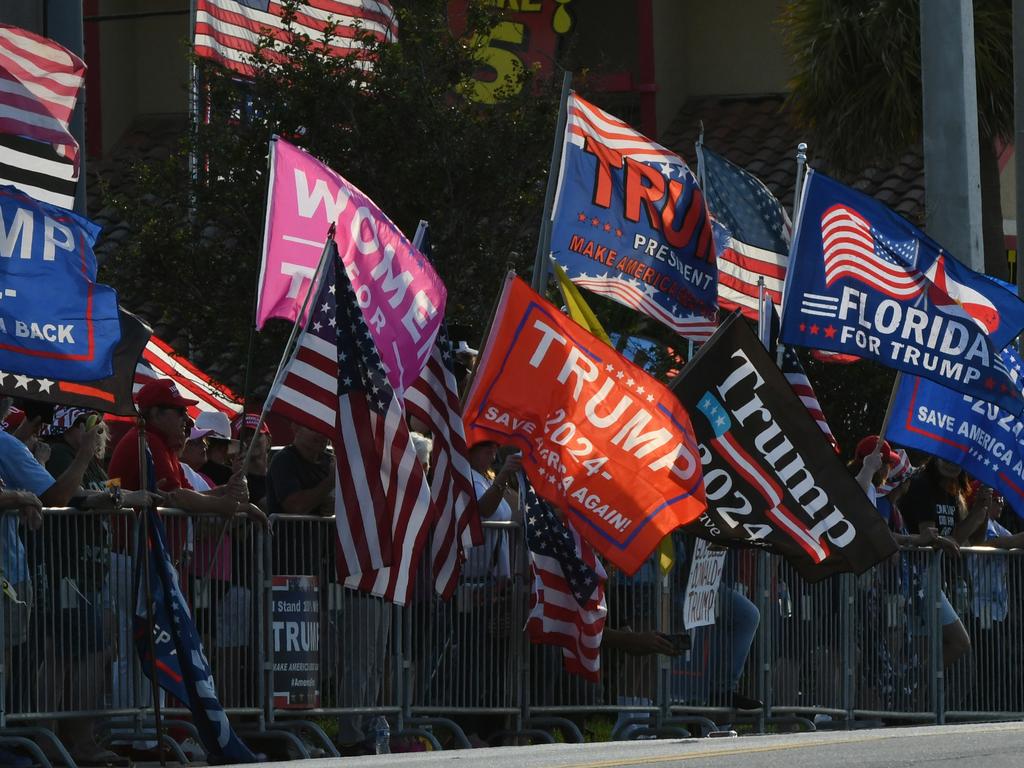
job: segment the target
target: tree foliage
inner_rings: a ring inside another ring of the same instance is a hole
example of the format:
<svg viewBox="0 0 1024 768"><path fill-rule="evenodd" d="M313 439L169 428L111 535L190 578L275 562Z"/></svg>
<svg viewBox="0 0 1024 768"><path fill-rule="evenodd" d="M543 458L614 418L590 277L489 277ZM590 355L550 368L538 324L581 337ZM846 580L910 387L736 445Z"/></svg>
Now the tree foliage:
<svg viewBox="0 0 1024 768"><path fill-rule="evenodd" d="M816 146L836 170L848 172L891 159L922 140L922 110L920 23L920 0L794 0L786 4L780 18L785 42L794 64L789 101L804 126L811 130ZM975 45L980 135L989 139L1009 139L1013 133L1012 17L1010 0L974 0Z"/></svg>
<svg viewBox="0 0 1024 768"><path fill-rule="evenodd" d="M276 133L310 151L369 195L409 237L421 218L430 221L435 264L448 289L448 319L481 331L508 263L521 268L532 262L557 108L558 90L529 71L492 106L472 102L468 84L496 12L481 2L471 3L465 37L455 39L448 30L445 0L409 0L395 3L399 21L398 41L382 44L363 34L374 65L369 72L355 56L342 58L326 55L323 43L338 31L328 24L320 41L294 32L276 52L267 39L254 56L255 78L246 84L208 61L196 60L201 97L208 119L194 124L178 150L165 161L136 168L137 194L116 201L131 226L132 236L104 266L106 280L119 287L125 304L139 308L152 320L186 328L194 358L235 386L241 387L259 266L269 137ZM257 335L254 371L264 386L279 355L287 327L278 327Z"/></svg>

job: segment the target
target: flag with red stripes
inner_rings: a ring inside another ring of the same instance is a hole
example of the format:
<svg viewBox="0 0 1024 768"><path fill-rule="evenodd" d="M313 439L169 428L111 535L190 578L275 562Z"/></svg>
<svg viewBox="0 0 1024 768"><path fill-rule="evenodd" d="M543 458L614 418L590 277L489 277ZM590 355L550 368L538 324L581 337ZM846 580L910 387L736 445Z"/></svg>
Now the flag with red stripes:
<svg viewBox="0 0 1024 768"><path fill-rule="evenodd" d="M402 404L390 384L347 273L333 244L328 266L293 355L271 393L273 411L332 438L337 468L335 502L338 537L336 544L338 573L347 587L369 592L401 605L410 598L415 572L434 516L429 486L408 431Z"/></svg>
<svg viewBox="0 0 1024 768"><path fill-rule="evenodd" d="M202 412L221 412L232 418L241 413L242 407L237 396L230 388L216 381L195 366L186 358L178 354L165 342L154 336L148 342L136 367L133 391L137 392L148 381L159 378L168 378L174 381L183 396L197 401L197 405L188 407L189 415L195 418Z"/></svg>
<svg viewBox="0 0 1024 768"><path fill-rule="evenodd" d="M589 545L572 526L563 524L548 504L539 498L527 481L525 489L526 531L532 585L530 608L526 628L531 642L561 646L565 670L596 683L600 681L600 650L607 613L605 594L606 571Z"/></svg>
<svg viewBox="0 0 1024 768"><path fill-rule="evenodd" d="M14 26L0 24L0 134L19 136L51 144L60 155L75 164L75 173L77 177L78 144L70 131L69 124L87 68L82 60L52 40Z"/></svg>
<svg viewBox="0 0 1024 768"><path fill-rule="evenodd" d="M278 0L198 0L196 7L194 50L198 56L211 59L244 77L254 77L251 57L261 36L268 35L278 44L285 44L290 38L283 20L284 4ZM325 48L330 55L343 57L353 53L359 54L363 46L358 37L359 31L370 34L379 40L394 41L397 33L397 21L390 3L385 0L311 0L298 4L291 32L308 35L315 45L323 44L325 28L331 23L335 26ZM360 59L360 66L369 67L369 62Z"/></svg>

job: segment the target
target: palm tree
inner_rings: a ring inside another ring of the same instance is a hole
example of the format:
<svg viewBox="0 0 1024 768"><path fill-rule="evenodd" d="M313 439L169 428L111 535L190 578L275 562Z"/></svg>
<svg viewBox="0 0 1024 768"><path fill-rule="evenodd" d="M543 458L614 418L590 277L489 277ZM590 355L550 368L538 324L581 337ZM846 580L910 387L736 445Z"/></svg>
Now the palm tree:
<svg viewBox="0 0 1024 768"><path fill-rule="evenodd" d="M897 156L922 142L922 107L920 37L920 0L792 0L786 4L780 18L785 41L795 64L789 100L803 126L810 130L817 150L827 158L830 169L841 176ZM997 143L1012 141L1014 122L1013 106L1011 0L974 0L975 47L979 122L983 228L986 272L1004 279L1008 278L1002 230Z"/></svg>

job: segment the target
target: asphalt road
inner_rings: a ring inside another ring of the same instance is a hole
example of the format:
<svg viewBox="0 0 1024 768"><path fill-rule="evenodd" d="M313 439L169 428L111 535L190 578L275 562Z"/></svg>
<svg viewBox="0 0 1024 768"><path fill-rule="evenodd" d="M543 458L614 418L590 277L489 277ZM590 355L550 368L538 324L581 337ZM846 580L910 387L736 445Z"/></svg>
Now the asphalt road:
<svg viewBox="0 0 1024 768"><path fill-rule="evenodd" d="M983 766L987 768L1017 768L1024 765L1024 722L896 728L840 732L824 732L730 738L617 742L578 745L564 744L309 760L301 763L272 763L273 768L382 768L386 766L446 768L614 768L632 766L695 766L719 768L908 768L915 766Z"/></svg>

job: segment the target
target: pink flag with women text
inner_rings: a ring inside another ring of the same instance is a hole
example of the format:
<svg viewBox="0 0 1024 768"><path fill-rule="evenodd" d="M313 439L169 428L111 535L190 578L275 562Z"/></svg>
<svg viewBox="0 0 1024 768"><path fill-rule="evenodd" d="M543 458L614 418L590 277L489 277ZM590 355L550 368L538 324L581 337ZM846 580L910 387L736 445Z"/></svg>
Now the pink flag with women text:
<svg viewBox="0 0 1024 768"><path fill-rule="evenodd" d="M272 317L295 321L311 284L331 223L336 224L336 243L392 386L400 393L418 378L429 356L444 314L447 289L429 262L363 192L313 156L275 136L271 143L271 164L256 322L258 330Z"/></svg>

